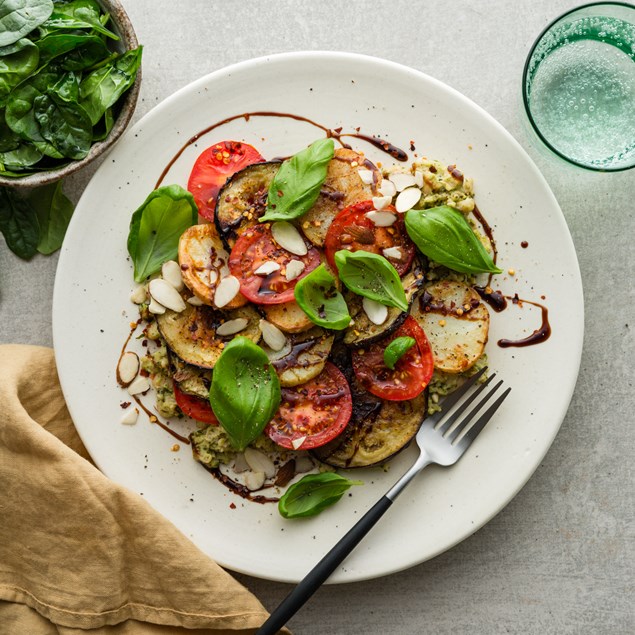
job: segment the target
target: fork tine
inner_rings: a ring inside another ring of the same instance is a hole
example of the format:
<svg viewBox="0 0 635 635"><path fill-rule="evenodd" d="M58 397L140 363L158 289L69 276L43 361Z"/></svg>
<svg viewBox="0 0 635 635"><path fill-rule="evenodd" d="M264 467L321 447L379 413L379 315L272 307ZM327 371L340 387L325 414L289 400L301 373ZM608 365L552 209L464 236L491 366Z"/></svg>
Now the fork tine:
<svg viewBox="0 0 635 635"><path fill-rule="evenodd" d="M439 422L449 411L460 398L465 395L469 388L487 371L487 367L484 367L474 375L467 380L460 388L446 396L441 403L443 409L430 417L427 420L428 425L433 427L437 425Z"/></svg>
<svg viewBox="0 0 635 635"><path fill-rule="evenodd" d="M451 428L454 423L463 413L474 400L486 387L494 378L497 375L494 373L467 398L442 424L436 431L443 435Z"/></svg>
<svg viewBox="0 0 635 635"><path fill-rule="evenodd" d="M457 445L460 449L464 450L467 449L480 433L491 419L494 414L511 391L511 387L508 387L496 400L481 416L475 423L466 433Z"/></svg>
<svg viewBox="0 0 635 635"><path fill-rule="evenodd" d="M486 396L481 399L467 415L463 418L452 432L446 438L452 444L462 431L466 429L469 424L482 406L492 397L502 384L503 380L499 380L495 386L488 392Z"/></svg>

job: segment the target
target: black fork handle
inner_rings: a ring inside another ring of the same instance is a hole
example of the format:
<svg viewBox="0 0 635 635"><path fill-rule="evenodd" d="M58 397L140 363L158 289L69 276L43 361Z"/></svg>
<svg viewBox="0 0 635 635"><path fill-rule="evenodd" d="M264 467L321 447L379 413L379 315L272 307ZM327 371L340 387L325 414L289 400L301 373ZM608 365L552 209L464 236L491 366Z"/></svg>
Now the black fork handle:
<svg viewBox="0 0 635 635"><path fill-rule="evenodd" d="M359 543L379 520L391 505L393 501L384 495L343 537L320 561L282 602L275 610L257 632L256 635L274 635L308 600Z"/></svg>

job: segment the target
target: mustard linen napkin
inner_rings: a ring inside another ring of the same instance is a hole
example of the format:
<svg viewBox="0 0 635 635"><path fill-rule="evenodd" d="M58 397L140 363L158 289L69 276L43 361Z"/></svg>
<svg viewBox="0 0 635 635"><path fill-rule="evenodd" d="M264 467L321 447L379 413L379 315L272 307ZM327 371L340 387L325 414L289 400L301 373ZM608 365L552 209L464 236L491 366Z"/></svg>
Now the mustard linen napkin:
<svg viewBox="0 0 635 635"><path fill-rule="evenodd" d="M253 632L269 615L259 601L137 495L110 481L92 463L76 432L64 402L51 349L19 345L0 345L0 633L13 635L70 634L84 628L94 633L159 635L184 633L245 634Z"/></svg>

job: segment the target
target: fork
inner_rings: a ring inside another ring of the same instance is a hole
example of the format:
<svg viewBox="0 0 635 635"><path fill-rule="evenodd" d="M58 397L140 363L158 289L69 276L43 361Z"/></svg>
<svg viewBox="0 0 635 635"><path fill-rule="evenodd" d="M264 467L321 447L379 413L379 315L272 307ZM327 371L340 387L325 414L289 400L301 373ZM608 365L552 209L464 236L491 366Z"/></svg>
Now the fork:
<svg viewBox="0 0 635 635"><path fill-rule="evenodd" d="M480 433L512 389L506 388L468 430L470 423L481 409L494 395L504 382L500 379L477 404L464 415L466 411L497 375L493 374L457 406L458 402L465 396L488 368L483 368L469 379L457 390L448 395L442 402L443 410L425 419L415 438L421 453L412 466L393 486L348 532L322 559L281 603L257 632L256 635L274 635L295 614L351 552L389 508L402 491L428 464L435 463L442 466L450 466L457 462Z"/></svg>

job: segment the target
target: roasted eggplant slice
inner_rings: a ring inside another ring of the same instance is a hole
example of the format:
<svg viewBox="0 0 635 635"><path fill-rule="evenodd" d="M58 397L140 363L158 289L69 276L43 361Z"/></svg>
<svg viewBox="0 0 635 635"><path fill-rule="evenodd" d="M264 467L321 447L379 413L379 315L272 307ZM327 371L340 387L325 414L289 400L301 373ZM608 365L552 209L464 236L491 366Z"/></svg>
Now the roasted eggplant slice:
<svg viewBox="0 0 635 635"><path fill-rule="evenodd" d="M313 451L314 456L323 462L337 468L350 468L367 467L383 463L408 445L419 429L427 410L427 391L414 399L406 401L385 401L361 389L354 380L351 385L353 400L353 414L345 431L338 437L329 443Z"/></svg>
<svg viewBox="0 0 635 635"><path fill-rule="evenodd" d="M230 251L238 237L248 227L256 223L259 217L265 213L269 186L279 167L280 162L265 162L251 165L236 173L226 182L218 195L215 213L215 224L221 238Z"/></svg>
<svg viewBox="0 0 635 635"><path fill-rule="evenodd" d="M276 370L282 387L288 387L296 386L307 382L315 377L322 371L330 353L334 337L318 326L308 331L294 335L290 339L290 351L283 356L272 360L272 364Z"/></svg>
<svg viewBox="0 0 635 635"><path fill-rule="evenodd" d="M283 331L289 333L300 333L311 328L315 325L308 317L295 301L274 305L262 305L262 309L267 320Z"/></svg>
<svg viewBox="0 0 635 635"><path fill-rule="evenodd" d="M425 331L433 351L436 369L449 373L460 373L469 369L481 356L488 338L489 322L489 312L476 291L464 283L445 280L428 286L411 308L411 314Z"/></svg>
<svg viewBox="0 0 635 635"><path fill-rule="evenodd" d="M320 194L312 208L301 217L301 227L307 238L316 246L322 247L329 227L334 217L344 208L355 203L368 200L374 195L370 185L365 184L361 179L358 169L371 169L375 174L376 183L381 181L381 173L373 164L362 156L350 149L341 148L334 151L334 157L329 163L326 178L322 186Z"/></svg>
<svg viewBox="0 0 635 635"><path fill-rule="evenodd" d="M184 393L206 399L208 398L211 382L212 370L191 365L185 362L172 351L168 348L168 353L170 365L170 373L173 380L177 383L180 390Z"/></svg>
<svg viewBox="0 0 635 635"><path fill-rule="evenodd" d="M346 298L350 313L353 319L353 325L347 328L344 335L344 343L354 348L366 346L388 336L402 325L408 314L395 307L388 307L388 316L383 324L377 325L371 322L362 307L362 298L351 293L346 295ZM418 265L403 277L402 281L408 302L411 306L415 296L422 286L424 281L423 275Z"/></svg>
<svg viewBox="0 0 635 635"><path fill-rule="evenodd" d="M213 368L221 354L225 343L231 340L235 335L224 337L216 335L216 329L225 321L237 318L244 318L248 320L248 324L239 334L246 337L255 342L259 341L261 334L259 327L259 321L260 317L256 310L248 306L228 312L221 312L205 305L196 307L189 305L186 309L179 313L169 310L163 314L157 316L157 324L160 332L169 348L186 363L203 368Z"/></svg>

